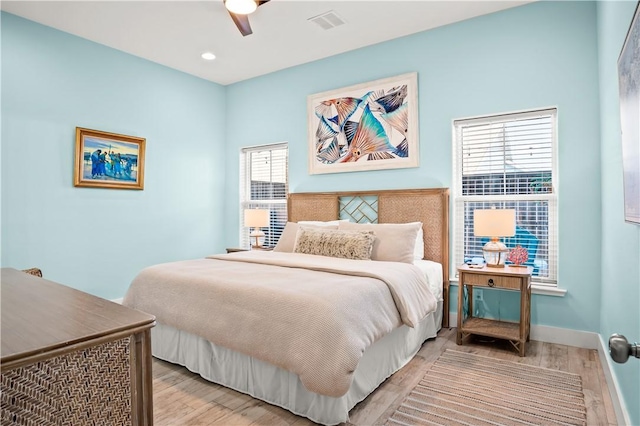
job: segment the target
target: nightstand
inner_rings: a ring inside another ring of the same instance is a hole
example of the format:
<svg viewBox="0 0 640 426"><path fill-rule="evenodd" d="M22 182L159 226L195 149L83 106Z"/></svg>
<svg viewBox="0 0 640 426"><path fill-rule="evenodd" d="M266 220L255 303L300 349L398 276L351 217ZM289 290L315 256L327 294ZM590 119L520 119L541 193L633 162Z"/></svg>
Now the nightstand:
<svg viewBox="0 0 640 426"><path fill-rule="evenodd" d="M226 248L226 252L229 253L237 252L254 250L263 251L271 251L274 249L270 247L259 247L261 248L252 247L251 249L243 248Z"/></svg>
<svg viewBox="0 0 640 426"><path fill-rule="evenodd" d="M226 252L229 253L245 251L248 251L248 249L244 248L226 248Z"/></svg>
<svg viewBox="0 0 640 426"><path fill-rule="evenodd" d="M458 307L457 344L461 345L466 337L473 334L504 339L508 340L519 352L521 357L525 357L525 346L530 334L531 273L532 275L532 267L517 267L491 268L486 266L481 269L471 268L467 265L463 265L458 268L459 276ZM490 288L520 292L520 319L518 323L490 319L473 317L473 290L475 286L483 289ZM467 317L464 317L464 288L467 288Z"/></svg>

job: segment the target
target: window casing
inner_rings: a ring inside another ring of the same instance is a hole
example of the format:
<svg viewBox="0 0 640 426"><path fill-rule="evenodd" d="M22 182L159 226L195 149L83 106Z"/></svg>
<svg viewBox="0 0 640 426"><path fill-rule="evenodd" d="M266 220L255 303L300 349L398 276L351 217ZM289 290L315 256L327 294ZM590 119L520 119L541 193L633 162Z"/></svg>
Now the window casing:
<svg viewBox="0 0 640 426"><path fill-rule="evenodd" d="M520 244L530 252L527 265L533 267L532 281L539 286L556 287L558 263L557 190L557 109L547 109L458 120L453 122L454 152L453 158L454 242L454 266L478 258L482 258L482 247L488 239L473 236L473 213L475 209L498 208L516 209L516 233L514 237L500 239L510 248Z"/></svg>
<svg viewBox="0 0 640 426"><path fill-rule="evenodd" d="M239 215L240 231L240 243L242 247L250 247L249 235L250 229L244 226L244 210L253 208L266 209L270 210L270 225L262 230L266 234L261 244L265 247L274 247L279 239L287 220L288 168L288 148L286 143L274 144L245 148L241 149L240 162L240 208Z"/></svg>

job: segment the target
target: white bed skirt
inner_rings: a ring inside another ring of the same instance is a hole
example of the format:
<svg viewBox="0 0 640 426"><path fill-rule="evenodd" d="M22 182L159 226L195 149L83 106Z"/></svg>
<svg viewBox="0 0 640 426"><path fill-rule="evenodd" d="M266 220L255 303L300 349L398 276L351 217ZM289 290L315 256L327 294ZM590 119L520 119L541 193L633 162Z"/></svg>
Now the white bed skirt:
<svg viewBox="0 0 640 426"><path fill-rule="evenodd" d="M152 329L152 354L157 358L184 366L208 380L249 395L325 425L334 425L349 420L348 412L380 385L383 381L405 365L415 356L425 340L436 336L442 321L442 302L439 302L436 312L427 316L413 329L404 325L384 337L366 350L357 367L349 391L339 399L310 392L305 388L296 374L262 361L229 349L214 344L202 338L166 325L158 324Z"/></svg>

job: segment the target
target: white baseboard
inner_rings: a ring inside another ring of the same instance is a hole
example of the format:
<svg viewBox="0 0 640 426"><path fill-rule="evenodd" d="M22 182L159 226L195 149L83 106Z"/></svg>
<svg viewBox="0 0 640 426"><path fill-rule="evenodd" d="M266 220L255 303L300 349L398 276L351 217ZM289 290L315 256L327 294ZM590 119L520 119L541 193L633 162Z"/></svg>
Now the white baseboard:
<svg viewBox="0 0 640 426"><path fill-rule="evenodd" d="M629 417L624 400L620 395L618 382L615 375L613 374L611 360L608 354L608 346L603 340L601 335L598 335L598 339L599 343L598 348L598 352L603 371L605 376L612 401L617 420L617 425L631 425L630 417Z"/></svg>
<svg viewBox="0 0 640 426"><path fill-rule="evenodd" d="M598 345L599 335L596 333L548 326L532 325L530 338L533 340L549 343L560 344L588 349L597 349Z"/></svg>
<svg viewBox="0 0 640 426"><path fill-rule="evenodd" d="M111 299L111 301L119 304L122 304L123 300L123 298L119 298L117 299Z"/></svg>
<svg viewBox="0 0 640 426"><path fill-rule="evenodd" d="M608 347L603 340L601 335L597 333L548 326L536 325L531 325L531 340L565 345L588 349L597 349L614 408L618 425L629 425L631 424L627 409L623 398L620 397L619 386L616 378L612 371L610 358L608 355ZM450 327L457 327L457 312L450 312Z"/></svg>

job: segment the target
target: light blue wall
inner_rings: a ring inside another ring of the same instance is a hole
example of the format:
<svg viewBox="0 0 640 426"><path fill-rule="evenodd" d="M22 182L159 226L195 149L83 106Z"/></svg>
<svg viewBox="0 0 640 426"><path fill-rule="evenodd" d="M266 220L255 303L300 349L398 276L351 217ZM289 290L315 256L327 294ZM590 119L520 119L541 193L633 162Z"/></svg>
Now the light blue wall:
<svg viewBox="0 0 640 426"><path fill-rule="evenodd" d="M617 61L637 3L633 1L621 2L598 2L598 43L600 84L601 156L602 182L602 255L601 320L600 333L604 341L614 332L622 334L632 341L640 341L640 226L624 222L622 162L617 66ZM614 372L620 386L632 425L640 425L640 362L632 360L624 364L614 364Z"/></svg>
<svg viewBox="0 0 640 426"><path fill-rule="evenodd" d="M122 297L135 274L142 268L156 263L203 256L223 249L223 229L224 154L226 89L221 86L2 12L1 20L2 52L2 267L40 267L47 278L107 298ZM79 188L73 187L73 167L76 126L147 138L144 191Z"/></svg>
<svg viewBox="0 0 640 426"><path fill-rule="evenodd" d="M560 175L560 286L568 290L567 297L533 296L532 321L537 324L599 332L605 341L611 332L621 332L633 340L640 336L640 228L622 222L622 190L616 60L636 2L540 2L358 50L232 85L226 88L4 13L1 18L2 32L1 266L42 268L48 278L108 298L122 297L133 276L143 267L160 262L199 257L238 244L238 159L240 147L285 141L290 145L290 188L291 192L451 186L451 121L456 118L551 106L558 106ZM307 172L306 96L310 94L413 71L419 72L420 168L311 176ZM107 190L72 187L75 126L147 137L146 181L144 191ZM640 424L640 372L635 362L613 368L633 424ZM495 296L491 308L509 317L512 294ZM456 290L454 285L451 308L455 311ZM592 248L603 246L602 254Z"/></svg>
<svg viewBox="0 0 640 426"><path fill-rule="evenodd" d="M290 148L290 188L291 192L437 187L451 187L451 121L464 117L552 106L558 107L559 132L560 252L559 286L568 290L566 297L534 296L532 307L532 323L589 331L599 331L600 253L592 248L600 246L600 158L597 48L596 43L596 5L590 2L539 2L383 43L228 86L227 209L225 219L227 245L237 245L238 212L238 154L241 147L288 140ZM307 123L306 98L310 94L413 71L418 71L420 140L420 168L310 176L307 170ZM504 295L501 303L505 316L510 315L508 295ZM455 286L450 298L456 300Z"/></svg>

